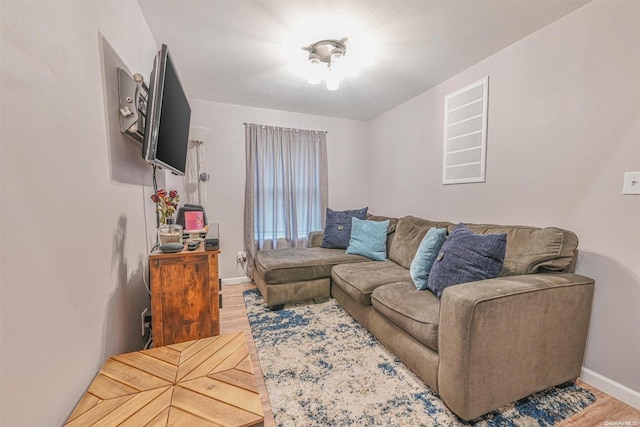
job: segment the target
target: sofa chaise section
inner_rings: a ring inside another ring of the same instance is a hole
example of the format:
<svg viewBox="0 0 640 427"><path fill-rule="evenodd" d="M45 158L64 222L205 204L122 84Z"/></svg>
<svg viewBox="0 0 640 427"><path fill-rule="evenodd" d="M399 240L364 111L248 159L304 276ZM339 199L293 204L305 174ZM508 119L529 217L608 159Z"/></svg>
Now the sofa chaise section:
<svg viewBox="0 0 640 427"><path fill-rule="evenodd" d="M269 307L273 309L279 309L286 303L297 301L303 301L330 297L330 280L331 270L334 265L371 261L364 256L345 254L345 250L335 249L326 249L318 247L311 248L290 248L274 250L259 251L256 256L254 274L254 280Z"/></svg>

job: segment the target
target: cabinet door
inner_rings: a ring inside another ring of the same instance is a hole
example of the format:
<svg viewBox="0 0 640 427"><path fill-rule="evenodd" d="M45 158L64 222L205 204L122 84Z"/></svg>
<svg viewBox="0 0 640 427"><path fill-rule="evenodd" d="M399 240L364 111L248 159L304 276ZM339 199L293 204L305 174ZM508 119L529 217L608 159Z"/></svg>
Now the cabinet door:
<svg viewBox="0 0 640 427"><path fill-rule="evenodd" d="M159 260L158 276L153 279L159 282L159 293L151 296L160 299L154 303L160 305L161 311L160 330L154 330L155 345L165 345L213 336L211 320L209 262L207 255L190 256L165 258Z"/></svg>

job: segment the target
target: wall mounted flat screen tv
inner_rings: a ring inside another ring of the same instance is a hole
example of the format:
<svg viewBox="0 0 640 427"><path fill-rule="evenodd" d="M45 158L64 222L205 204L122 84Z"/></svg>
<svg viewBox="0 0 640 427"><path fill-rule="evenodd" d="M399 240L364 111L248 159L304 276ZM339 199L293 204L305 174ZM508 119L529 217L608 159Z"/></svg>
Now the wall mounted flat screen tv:
<svg viewBox="0 0 640 427"><path fill-rule="evenodd" d="M144 135L142 154L144 159L150 163L179 175L184 175L185 171L191 111L190 107L167 47L163 44L154 61L153 70L150 78L147 117Z"/></svg>

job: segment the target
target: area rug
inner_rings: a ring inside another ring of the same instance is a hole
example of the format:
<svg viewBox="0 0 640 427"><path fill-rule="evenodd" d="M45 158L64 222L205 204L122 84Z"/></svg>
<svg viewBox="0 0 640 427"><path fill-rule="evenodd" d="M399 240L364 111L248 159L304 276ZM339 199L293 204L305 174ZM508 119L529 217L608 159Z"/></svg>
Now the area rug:
<svg viewBox="0 0 640 427"><path fill-rule="evenodd" d="M290 305L279 311L269 311L258 290L244 291L244 298L251 327L275 420L278 426L529 426L551 426L579 412L596 400L592 393L571 383L549 389L508 405L471 422L465 422L452 413L431 389L359 324L333 299L319 304L310 303Z"/></svg>

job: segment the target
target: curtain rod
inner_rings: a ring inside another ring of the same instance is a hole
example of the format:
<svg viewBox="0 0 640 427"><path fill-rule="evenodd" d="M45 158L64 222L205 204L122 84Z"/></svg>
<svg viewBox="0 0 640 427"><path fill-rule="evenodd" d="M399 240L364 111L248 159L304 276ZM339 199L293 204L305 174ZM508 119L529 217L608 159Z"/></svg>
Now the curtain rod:
<svg viewBox="0 0 640 427"><path fill-rule="evenodd" d="M244 122L243 124L246 126L249 125L254 125L266 128L268 127L273 128L283 129L287 129L295 131L306 131L323 133L328 134L328 131L313 130L305 129L299 129L287 127L281 127L277 126L265 125Z"/></svg>

